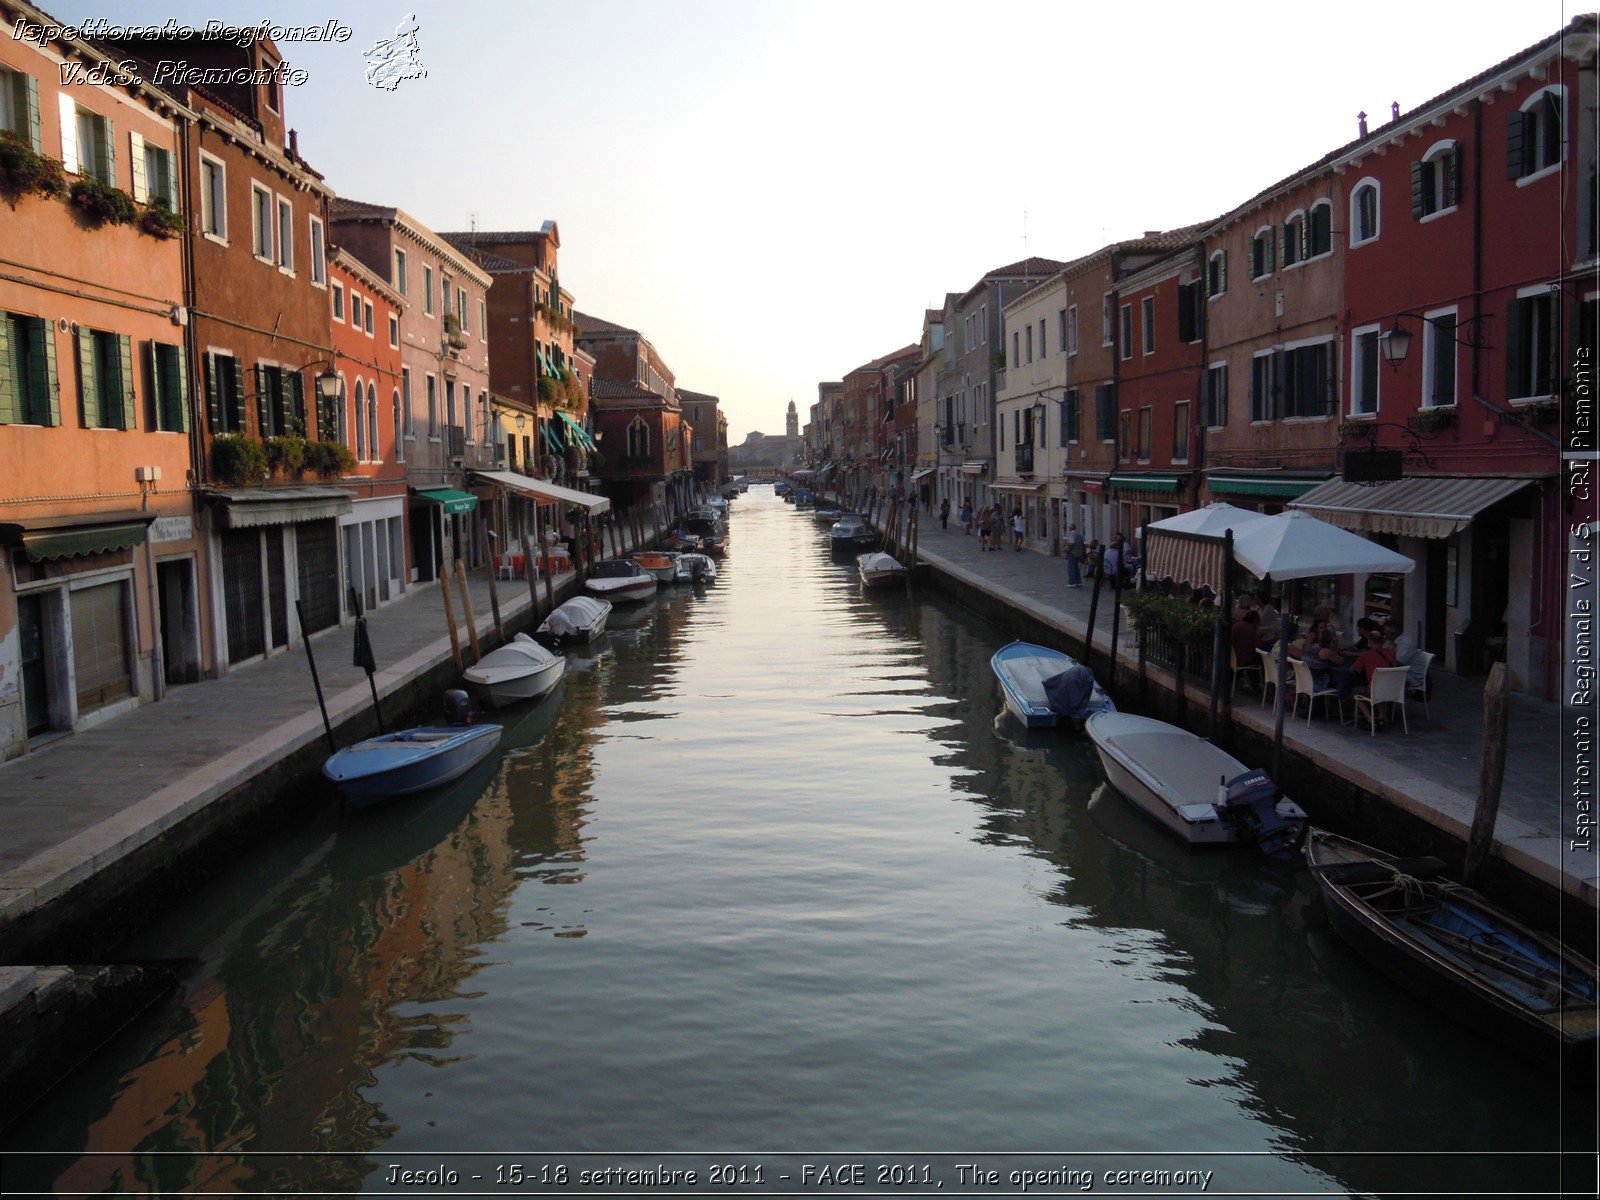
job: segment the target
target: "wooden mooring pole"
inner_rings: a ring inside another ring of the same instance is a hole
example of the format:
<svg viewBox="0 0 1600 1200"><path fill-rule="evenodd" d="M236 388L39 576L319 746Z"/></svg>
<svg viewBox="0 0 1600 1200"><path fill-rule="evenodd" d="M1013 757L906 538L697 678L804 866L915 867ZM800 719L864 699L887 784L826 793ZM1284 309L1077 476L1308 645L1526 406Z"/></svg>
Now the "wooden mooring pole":
<svg viewBox="0 0 1600 1200"><path fill-rule="evenodd" d="M498 538L494 531L486 528L487 554L487 574L493 626L498 641L503 642L505 637L497 591L497 567L496 563L498 543Z"/></svg>
<svg viewBox="0 0 1600 1200"><path fill-rule="evenodd" d="M1472 886L1488 857L1491 848L1504 779L1509 712L1505 663L1493 664L1484 691L1483 750L1481 760L1477 801L1464 861L1462 882Z"/></svg>
<svg viewBox="0 0 1600 1200"><path fill-rule="evenodd" d="M468 579L464 561L457 559L455 565L456 580L460 590L467 631L475 663L481 660L482 655L468 585Z"/></svg>
<svg viewBox="0 0 1600 1200"><path fill-rule="evenodd" d="M439 580L455 668L458 675L463 671L464 667L451 589L451 565L448 559L441 564Z"/></svg>

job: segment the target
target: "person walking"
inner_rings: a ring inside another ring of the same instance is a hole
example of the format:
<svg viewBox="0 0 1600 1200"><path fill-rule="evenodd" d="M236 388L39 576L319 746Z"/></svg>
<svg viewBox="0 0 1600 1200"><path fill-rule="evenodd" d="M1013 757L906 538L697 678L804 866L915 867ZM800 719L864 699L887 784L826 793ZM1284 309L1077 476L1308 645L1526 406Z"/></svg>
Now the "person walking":
<svg viewBox="0 0 1600 1200"><path fill-rule="evenodd" d="M1069 527L1067 539L1067 587L1079 589L1082 585L1081 562L1085 552L1085 543L1081 533L1074 522Z"/></svg>
<svg viewBox="0 0 1600 1200"><path fill-rule="evenodd" d="M950 511L950 504L948 498L944 498L940 503L939 518L942 530L947 530Z"/></svg>
<svg viewBox="0 0 1600 1200"><path fill-rule="evenodd" d="M1012 517L1013 550L1020 553L1023 547L1025 529L1023 512L1020 506L1014 509Z"/></svg>
<svg viewBox="0 0 1600 1200"><path fill-rule="evenodd" d="M979 540L980 550L986 551L991 548L990 544L993 536L993 521L991 509L986 505L978 515Z"/></svg>
<svg viewBox="0 0 1600 1200"><path fill-rule="evenodd" d="M958 516L965 535L971 535L973 527L973 513L970 501L963 499Z"/></svg>

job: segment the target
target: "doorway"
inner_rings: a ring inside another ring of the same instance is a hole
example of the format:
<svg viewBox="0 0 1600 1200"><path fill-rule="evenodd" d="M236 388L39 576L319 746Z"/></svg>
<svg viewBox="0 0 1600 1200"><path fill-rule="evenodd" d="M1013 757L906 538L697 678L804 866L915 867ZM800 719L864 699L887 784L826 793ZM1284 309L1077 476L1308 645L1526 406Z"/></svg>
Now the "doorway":
<svg viewBox="0 0 1600 1200"><path fill-rule="evenodd" d="M41 595L23 595L18 597L20 648L20 669L27 737L34 737L50 728L51 693L46 648L46 616Z"/></svg>
<svg viewBox="0 0 1600 1200"><path fill-rule="evenodd" d="M182 558L157 562L158 589L165 681L169 686L197 682L201 676L200 648L197 589L193 559Z"/></svg>

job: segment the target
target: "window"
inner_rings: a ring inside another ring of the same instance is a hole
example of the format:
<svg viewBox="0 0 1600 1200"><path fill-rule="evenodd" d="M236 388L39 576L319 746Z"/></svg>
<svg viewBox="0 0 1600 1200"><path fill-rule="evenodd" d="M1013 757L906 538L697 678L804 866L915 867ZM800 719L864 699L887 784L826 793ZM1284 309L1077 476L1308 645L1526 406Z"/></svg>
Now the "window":
<svg viewBox="0 0 1600 1200"><path fill-rule="evenodd" d="M648 456L650 452L650 443L649 428L642 418L636 416L627 428L626 438L627 444L627 453L629 457L636 458Z"/></svg>
<svg viewBox="0 0 1600 1200"><path fill-rule="evenodd" d="M367 460L366 429L364 418L365 397L362 379L358 377L355 382L353 397L354 405L353 425L354 431L354 453L358 462Z"/></svg>
<svg viewBox="0 0 1600 1200"><path fill-rule="evenodd" d="M1096 413L1096 434L1101 442L1115 442L1116 407L1115 384L1102 384L1097 386L1095 391Z"/></svg>
<svg viewBox="0 0 1600 1200"><path fill-rule="evenodd" d="M136 428L131 339L125 335L82 328L76 335L79 370L81 411L85 428L131 429Z"/></svg>
<svg viewBox="0 0 1600 1200"><path fill-rule="evenodd" d="M40 127L37 79L24 73L0 67L0 130L11 132L37 153L42 151Z"/></svg>
<svg viewBox="0 0 1600 1200"><path fill-rule="evenodd" d="M1173 443L1172 458L1173 462L1187 462L1189 454L1189 426L1190 402L1182 401L1174 405Z"/></svg>
<svg viewBox="0 0 1600 1200"><path fill-rule="evenodd" d="M452 429L457 427L457 397L455 380L447 377L444 384L445 394L445 426Z"/></svg>
<svg viewBox="0 0 1600 1200"><path fill-rule="evenodd" d="M1537 93L1526 102L1520 111L1509 113L1507 177L1521 182L1555 168L1564 159L1563 90L1557 86Z"/></svg>
<svg viewBox="0 0 1600 1200"><path fill-rule="evenodd" d="M1319 417L1331 414L1334 408L1334 343L1330 340L1288 348L1283 351L1280 378L1283 415L1287 417Z"/></svg>
<svg viewBox="0 0 1600 1200"><path fill-rule="evenodd" d="M1253 356L1251 366L1251 422L1273 420L1277 415L1277 352L1269 351Z"/></svg>
<svg viewBox="0 0 1600 1200"><path fill-rule="evenodd" d="M280 269L291 274L294 269L293 238L293 209L289 200L279 197L277 201L278 231L278 254L277 261Z"/></svg>
<svg viewBox="0 0 1600 1200"><path fill-rule="evenodd" d="M1423 325L1423 408L1451 406L1456 403L1457 312L1454 308L1426 314Z"/></svg>
<svg viewBox="0 0 1600 1200"><path fill-rule="evenodd" d="M1155 304L1154 297L1148 296L1141 299L1141 314L1142 354L1147 355L1153 354L1156 346L1155 337Z"/></svg>
<svg viewBox="0 0 1600 1200"><path fill-rule="evenodd" d="M1032 363L1034 355L1033 351L1034 345L1033 328L1031 322L1026 328L1025 351L1027 363Z"/></svg>
<svg viewBox="0 0 1600 1200"><path fill-rule="evenodd" d="M208 417L213 434L243 433L245 429L244 410L244 389L242 364L238 358L224 353L208 352L205 357Z"/></svg>
<svg viewBox="0 0 1600 1200"><path fill-rule="evenodd" d="M1078 352L1078 336L1077 305L1072 305L1066 310L1065 327L1063 342L1066 352L1070 356L1076 356Z"/></svg>
<svg viewBox="0 0 1600 1200"><path fill-rule="evenodd" d="M1013 330L1012 367L1021 366L1020 332Z"/></svg>
<svg viewBox="0 0 1600 1200"><path fill-rule="evenodd" d="M1286 269L1301 261L1305 255L1306 241L1305 218L1303 213L1295 213L1285 223L1283 231L1281 262Z"/></svg>
<svg viewBox="0 0 1600 1200"><path fill-rule="evenodd" d="M470 388L463 386L463 418L462 422L465 440L469 442L475 442L472 404ZM487 393L483 393L484 402L487 403Z"/></svg>
<svg viewBox="0 0 1600 1200"><path fill-rule="evenodd" d="M981 344L987 344L987 305L985 304L980 306L979 324L979 339Z"/></svg>
<svg viewBox="0 0 1600 1200"><path fill-rule="evenodd" d="M305 436L304 377L297 371L272 364L258 362L255 369L257 410L260 434L263 438L282 435Z"/></svg>
<svg viewBox="0 0 1600 1200"><path fill-rule="evenodd" d="M344 301L345 293L342 285L336 282L332 286L330 290L332 299L332 317L334 321L344 322Z"/></svg>
<svg viewBox="0 0 1600 1200"><path fill-rule="evenodd" d="M162 431L183 433L189 430L186 355L183 346L150 341L148 345L149 394L151 401L151 428Z"/></svg>
<svg viewBox="0 0 1600 1200"><path fill-rule="evenodd" d="M480 298L478 302L478 328L480 340L487 341L488 329L486 315L486 304L484 300Z"/></svg>
<svg viewBox="0 0 1600 1200"><path fill-rule="evenodd" d="M1191 283L1180 283L1177 290L1177 312L1178 338L1180 342L1191 343L1199 341L1201 337L1203 308L1201 298L1203 285L1199 279Z"/></svg>
<svg viewBox="0 0 1600 1200"><path fill-rule="evenodd" d="M273 202L270 193L260 185L252 183L252 242L254 255L259 259L270 263L274 261L273 220Z"/></svg>
<svg viewBox="0 0 1600 1200"><path fill-rule="evenodd" d="M1005 449L1005 431L1004 412L999 414L996 426L997 444L997 450L1003 452Z"/></svg>
<svg viewBox="0 0 1600 1200"><path fill-rule="evenodd" d="M1208 298L1223 295L1227 289L1227 272L1226 251L1218 250L1208 259L1206 285Z"/></svg>
<svg viewBox="0 0 1600 1200"><path fill-rule="evenodd" d="M425 384L427 419L427 435L430 441L439 441L439 417L436 379L431 373L425 376Z"/></svg>
<svg viewBox="0 0 1600 1200"><path fill-rule="evenodd" d="M1275 233L1271 227L1264 227L1254 235L1251 244L1251 280L1264 278L1271 274L1275 268Z"/></svg>
<svg viewBox="0 0 1600 1200"><path fill-rule="evenodd" d="M133 196L136 201L166 208L173 211L177 210L176 184L172 152L164 147L145 141L138 133L130 133Z"/></svg>
<svg viewBox="0 0 1600 1200"><path fill-rule="evenodd" d="M375 383L369 381L367 388L367 436L369 457L371 461L381 461L382 455L379 440L378 409L378 400Z"/></svg>
<svg viewBox="0 0 1600 1200"><path fill-rule="evenodd" d="M1375 240L1379 235L1379 185L1375 180L1367 179L1359 183L1352 192L1350 221L1352 246L1359 245Z"/></svg>
<svg viewBox="0 0 1600 1200"><path fill-rule="evenodd" d="M1524 399L1551 395L1558 374L1555 359L1559 339L1554 336L1555 299L1549 291L1517 297L1509 305L1507 327L1507 398Z"/></svg>
<svg viewBox="0 0 1600 1200"><path fill-rule="evenodd" d="M1114 330L1113 319L1113 305L1111 296L1109 294L1103 297L1102 308L1102 345L1109 348L1113 343Z"/></svg>
<svg viewBox="0 0 1600 1200"><path fill-rule="evenodd" d="M408 263L406 251L396 248L393 252L393 285L403 297L408 295Z"/></svg>
<svg viewBox="0 0 1600 1200"><path fill-rule="evenodd" d="M1153 408L1149 406L1144 406L1139 411L1137 458L1142 462L1148 462L1151 456L1151 438L1153 419Z"/></svg>
<svg viewBox="0 0 1600 1200"><path fill-rule="evenodd" d="M313 284L320 287L326 285L326 248L323 222L318 218L312 215L309 219L310 238L309 239L310 277Z"/></svg>
<svg viewBox="0 0 1600 1200"><path fill-rule="evenodd" d="M1128 410L1124 410L1119 413L1117 452L1119 460L1128 460L1132 458L1134 449L1132 437L1133 425L1133 413Z"/></svg>
<svg viewBox="0 0 1600 1200"><path fill-rule="evenodd" d="M399 348L399 320L397 315L390 314L388 318L388 328L389 344L391 348Z"/></svg>
<svg viewBox="0 0 1600 1200"><path fill-rule="evenodd" d="M411 368L403 366L401 370L402 388L402 401L404 414L405 428L404 437L409 440L414 439L415 435L413 410L412 403L413 398L412 375Z"/></svg>
<svg viewBox="0 0 1600 1200"><path fill-rule="evenodd" d="M1123 360L1131 359L1132 355L1132 305L1121 305L1120 310L1120 334L1121 344L1120 355Z"/></svg>
<svg viewBox="0 0 1600 1200"><path fill-rule="evenodd" d="M1060 445L1064 448L1079 440L1080 426L1080 397L1078 389L1068 389L1061 405L1061 418Z"/></svg>
<svg viewBox="0 0 1600 1200"><path fill-rule="evenodd" d="M225 167L220 161L202 154L200 164L201 231L206 236L225 242L227 238Z"/></svg>
<svg viewBox="0 0 1600 1200"><path fill-rule="evenodd" d="M349 442L346 431L346 417L344 407L345 398L350 395L344 376L341 372L338 376L338 395L331 405L326 405L319 397L318 408L318 429L320 441L337 441L348 446Z"/></svg>
<svg viewBox="0 0 1600 1200"><path fill-rule="evenodd" d="M1307 258L1313 258L1329 254L1332 250L1332 205L1330 201L1324 200L1318 202L1311 207L1307 236Z"/></svg>
<svg viewBox="0 0 1600 1200"><path fill-rule="evenodd" d="M105 117L76 105L70 96L63 93L60 97L62 121L63 165L66 170L108 185L115 185L115 152L111 122Z"/></svg>
<svg viewBox="0 0 1600 1200"><path fill-rule="evenodd" d="M396 462L404 462L404 411L400 392L397 388L392 394L392 433Z"/></svg>
<svg viewBox="0 0 1600 1200"><path fill-rule="evenodd" d="M1041 318L1039 322L1039 332L1038 341L1039 355L1041 359L1046 355L1046 324L1045 319Z"/></svg>
<svg viewBox="0 0 1600 1200"><path fill-rule="evenodd" d="M1434 145L1422 159L1411 164L1411 197L1413 218L1422 220L1454 209L1458 202L1460 183L1460 154L1456 143L1451 140Z"/></svg>
<svg viewBox="0 0 1600 1200"><path fill-rule="evenodd" d="M434 302L433 271L431 266L423 265L423 301L425 315L434 315Z"/></svg>
<svg viewBox="0 0 1600 1200"><path fill-rule="evenodd" d="M59 399L54 330L52 323L42 319L18 314L0 314L0 423L60 426Z"/></svg>
<svg viewBox="0 0 1600 1200"><path fill-rule="evenodd" d="M466 289L457 289L457 314L461 327L461 332L465 334L470 333L468 314L468 303Z"/></svg>
<svg viewBox="0 0 1600 1200"><path fill-rule="evenodd" d="M1221 428L1226 426L1228 421L1228 368L1226 362L1210 365L1205 378L1202 417L1207 428Z"/></svg>
<svg viewBox="0 0 1600 1200"><path fill-rule="evenodd" d="M374 336L374 306L369 298L364 300L364 331L369 336Z"/></svg>
<svg viewBox="0 0 1600 1200"><path fill-rule="evenodd" d="M1351 374L1351 400L1350 413L1353 417L1374 415L1378 412L1380 381L1380 326L1374 325L1353 331L1352 337Z"/></svg>

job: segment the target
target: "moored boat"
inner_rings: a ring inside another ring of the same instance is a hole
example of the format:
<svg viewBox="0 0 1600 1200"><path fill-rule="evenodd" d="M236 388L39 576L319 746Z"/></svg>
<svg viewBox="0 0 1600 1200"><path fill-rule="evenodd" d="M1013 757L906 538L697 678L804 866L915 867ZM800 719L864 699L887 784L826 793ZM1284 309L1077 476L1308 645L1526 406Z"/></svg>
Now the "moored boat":
<svg viewBox="0 0 1600 1200"><path fill-rule="evenodd" d="M591 574L583 586L590 594L613 602L645 600L652 596L659 585L658 579L631 560L605 560L595 564Z"/></svg>
<svg viewBox="0 0 1600 1200"><path fill-rule="evenodd" d="M1350 946L1409 991L1492 1034L1525 1044L1558 1044L1567 1049L1592 1047L1600 1036L1600 995L1596 965L1551 936L1534 931L1472 890L1440 877L1445 864L1436 858L1401 858L1317 828L1307 832L1304 854L1333 928Z"/></svg>
<svg viewBox="0 0 1600 1200"><path fill-rule="evenodd" d="M334 782L355 806L365 808L392 799L442 786L464 775L490 754L499 743L503 727L495 724L451 726L422 726L372 737L336 752L323 765L323 774Z"/></svg>
<svg viewBox="0 0 1600 1200"><path fill-rule="evenodd" d="M630 559L656 578L659 584L671 584L677 576L677 553L665 551L638 551L630 554Z"/></svg>
<svg viewBox="0 0 1600 1200"><path fill-rule="evenodd" d="M1115 711L1115 705L1087 668L1064 653L1040 645L1015 641L997 651L991 659L991 667L1000 683L1007 710L1025 726L1032 728L1055 726L1063 715L1078 729L1095 713Z"/></svg>
<svg viewBox="0 0 1600 1200"><path fill-rule="evenodd" d="M1253 771L1205 739L1165 722L1112 710L1091 715L1084 726L1112 783L1127 799L1175 835L1192 844L1231 844L1254 839L1266 853L1282 857L1293 850L1303 829L1306 814L1288 798L1278 799L1276 787L1263 772Z"/></svg>
<svg viewBox="0 0 1600 1200"><path fill-rule="evenodd" d="M604 632L612 606L604 600L591 596L575 596L558 606L538 628L537 633L558 642L588 643Z"/></svg>
<svg viewBox="0 0 1600 1200"><path fill-rule="evenodd" d="M696 553L685 553L679 556L678 565L678 582L714 583L718 572L715 561L707 555Z"/></svg>
<svg viewBox="0 0 1600 1200"><path fill-rule="evenodd" d="M907 569L889 554L882 552L869 552L858 556L857 561L858 572L862 582L868 586L885 588L898 587L903 583L907 575Z"/></svg>
<svg viewBox="0 0 1600 1200"><path fill-rule="evenodd" d="M843 513L830 529L829 534L833 551L841 553L868 550L878 543L878 535L859 514Z"/></svg>
<svg viewBox="0 0 1600 1200"><path fill-rule="evenodd" d="M488 703L496 707L543 698L558 684L565 670L565 659L552 653L525 634L518 633L511 641L486 655L463 675L464 680Z"/></svg>

